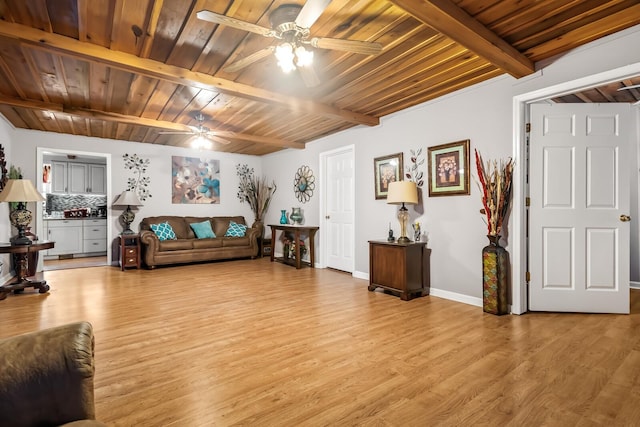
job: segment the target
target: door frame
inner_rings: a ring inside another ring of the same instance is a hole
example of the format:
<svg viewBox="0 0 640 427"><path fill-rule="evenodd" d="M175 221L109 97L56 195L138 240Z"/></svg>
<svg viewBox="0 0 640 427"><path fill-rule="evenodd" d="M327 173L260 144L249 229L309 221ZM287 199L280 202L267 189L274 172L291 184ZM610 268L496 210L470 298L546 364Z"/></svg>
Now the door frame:
<svg viewBox="0 0 640 427"><path fill-rule="evenodd" d="M352 193L355 198L355 144L351 144L319 153L319 182L320 186L319 191L320 200L319 207L320 242L319 247L319 260L317 262L319 268L326 268L328 256L327 252L330 246L327 244L328 240L326 213L327 181L327 157L341 153L350 153L354 162L354 175L352 180L353 184ZM353 234L351 237L353 243L351 251L355 252L355 208L351 218L354 225L353 230ZM350 254L354 260L354 265L352 265L352 275L355 270L355 253Z"/></svg>
<svg viewBox="0 0 640 427"><path fill-rule="evenodd" d="M527 254L526 225L526 211L525 198L529 195L525 177L526 169L520 162L524 162L526 137L525 126L529 118L529 104L547 99L572 93L619 80L636 76L640 74L640 62L610 70L514 96L513 101L513 157L516 161L516 172L513 176L513 208L511 214L513 221L513 225L512 270L513 283L511 313L516 314L522 314L528 311L528 297L526 277Z"/></svg>
<svg viewBox="0 0 640 427"><path fill-rule="evenodd" d="M111 197L111 169L112 153L91 152L69 149L46 147L37 146L36 149L36 177L42 170L44 153L50 153L64 155L70 154L80 156L103 157L106 161L106 169L105 173L106 185L106 200L107 206L110 207L112 202ZM112 212L108 207L107 211L107 258L106 265L111 267L112 261L112 254L110 242L112 230ZM39 233L43 228L43 218L39 209L36 215L36 226ZM40 257L38 267L38 271L42 271L43 261L44 257ZM41 187L41 183L38 187L40 192Z"/></svg>

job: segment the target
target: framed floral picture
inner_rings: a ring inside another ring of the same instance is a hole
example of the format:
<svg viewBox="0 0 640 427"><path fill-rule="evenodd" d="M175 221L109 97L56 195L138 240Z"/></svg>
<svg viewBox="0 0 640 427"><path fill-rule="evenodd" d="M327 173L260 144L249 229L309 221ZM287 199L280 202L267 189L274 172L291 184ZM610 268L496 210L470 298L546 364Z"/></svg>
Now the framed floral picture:
<svg viewBox="0 0 640 427"><path fill-rule="evenodd" d="M469 148L470 144L470 140L465 140L431 147L428 148L428 168L429 196L470 195L470 190L469 182L470 170Z"/></svg>
<svg viewBox="0 0 640 427"><path fill-rule="evenodd" d="M402 180L403 168L403 153L398 153L392 155L376 158L374 160L375 199L386 199L387 197L389 183Z"/></svg>

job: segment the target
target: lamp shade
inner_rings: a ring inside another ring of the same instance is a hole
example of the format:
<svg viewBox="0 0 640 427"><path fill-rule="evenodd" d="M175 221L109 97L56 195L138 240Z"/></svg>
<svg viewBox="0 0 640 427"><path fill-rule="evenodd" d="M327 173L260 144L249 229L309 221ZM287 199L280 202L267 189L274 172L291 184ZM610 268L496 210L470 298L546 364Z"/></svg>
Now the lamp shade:
<svg viewBox="0 0 640 427"><path fill-rule="evenodd" d="M396 205L405 204L417 204L418 200L417 187L415 182L409 181L394 181L389 184L387 196L387 203Z"/></svg>
<svg viewBox="0 0 640 427"><path fill-rule="evenodd" d="M112 206L142 206L141 202L137 196L137 194L133 191L126 190L122 192L114 202Z"/></svg>
<svg viewBox="0 0 640 427"><path fill-rule="evenodd" d="M0 194L0 202L34 202L45 201L45 199L36 189L30 180L26 179L10 179L5 187Z"/></svg>

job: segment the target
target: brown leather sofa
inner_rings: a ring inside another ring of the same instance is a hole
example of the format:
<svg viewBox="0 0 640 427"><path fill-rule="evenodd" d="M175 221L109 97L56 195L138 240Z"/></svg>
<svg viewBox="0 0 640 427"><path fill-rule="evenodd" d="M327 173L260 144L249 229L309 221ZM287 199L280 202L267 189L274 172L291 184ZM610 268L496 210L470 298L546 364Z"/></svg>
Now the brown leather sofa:
<svg viewBox="0 0 640 427"><path fill-rule="evenodd" d="M258 238L262 236L263 228L262 223L255 223L247 229L245 237L224 237L231 221L247 225L243 216L218 217L158 216L144 218L140 224L140 239L142 247L142 259L147 268L154 268L154 266L239 258L257 257L259 250L259 243ZM161 241L151 229L150 224L159 224L168 221L178 239ZM212 238L197 239L189 224L201 222L209 220L216 237Z"/></svg>
<svg viewBox="0 0 640 427"><path fill-rule="evenodd" d="M87 322L75 323L0 340L0 426L7 427L60 426L75 427L106 426L95 420L94 395L94 340L92 326Z"/></svg>

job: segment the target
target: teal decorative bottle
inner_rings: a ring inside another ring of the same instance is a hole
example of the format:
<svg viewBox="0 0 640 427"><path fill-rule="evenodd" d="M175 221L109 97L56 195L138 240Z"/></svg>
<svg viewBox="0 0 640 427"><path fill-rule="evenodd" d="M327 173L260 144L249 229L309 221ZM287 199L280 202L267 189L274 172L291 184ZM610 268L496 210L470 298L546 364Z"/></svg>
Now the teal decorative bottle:
<svg viewBox="0 0 640 427"><path fill-rule="evenodd" d="M281 210L281 213L280 224L288 224L287 211L285 210Z"/></svg>

